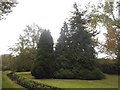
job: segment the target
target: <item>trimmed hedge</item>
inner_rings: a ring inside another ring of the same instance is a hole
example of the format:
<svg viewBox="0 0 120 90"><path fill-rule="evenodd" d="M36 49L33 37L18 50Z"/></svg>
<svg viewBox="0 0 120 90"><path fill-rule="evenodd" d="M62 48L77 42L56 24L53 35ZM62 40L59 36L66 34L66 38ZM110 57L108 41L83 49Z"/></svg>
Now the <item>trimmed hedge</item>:
<svg viewBox="0 0 120 90"><path fill-rule="evenodd" d="M63 90L63 89L52 86L46 85L47 84L38 83L34 81L28 79L20 76L14 73L10 73L6 75L12 79L13 80L17 82L15 83L17 83L29 90L34 90L38 89L43 90L49 89L50 90Z"/></svg>

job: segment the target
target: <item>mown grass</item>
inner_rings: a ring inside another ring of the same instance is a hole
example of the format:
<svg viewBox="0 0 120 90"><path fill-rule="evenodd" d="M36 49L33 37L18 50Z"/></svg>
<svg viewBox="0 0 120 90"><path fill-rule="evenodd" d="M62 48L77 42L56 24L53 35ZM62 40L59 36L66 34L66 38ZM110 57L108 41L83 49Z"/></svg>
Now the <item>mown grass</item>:
<svg viewBox="0 0 120 90"><path fill-rule="evenodd" d="M118 88L118 75L107 75L106 73L106 79L100 80L86 80L72 79L34 79L34 77L29 73L31 72L19 72L21 73L17 73L17 74L29 79L33 80L37 82L47 84L53 86L55 86L61 88Z"/></svg>
<svg viewBox="0 0 120 90"><path fill-rule="evenodd" d="M6 88L12 88L10 89L14 88L18 89L16 88L22 88L20 89L25 90L23 87L17 84L8 77L7 74L10 72L8 71L4 71L6 72L2 72L2 87L3 89L1 90L4 90Z"/></svg>
<svg viewBox="0 0 120 90"><path fill-rule="evenodd" d="M0 70L0 90L2 89L2 72Z"/></svg>

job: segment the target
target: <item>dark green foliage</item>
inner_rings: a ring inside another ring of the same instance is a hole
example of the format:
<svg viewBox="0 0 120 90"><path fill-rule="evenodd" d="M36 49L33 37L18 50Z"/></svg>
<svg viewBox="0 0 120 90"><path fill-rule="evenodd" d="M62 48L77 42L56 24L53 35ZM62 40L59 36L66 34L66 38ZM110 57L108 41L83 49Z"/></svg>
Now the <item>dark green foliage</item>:
<svg viewBox="0 0 120 90"><path fill-rule="evenodd" d="M66 53L68 46L67 48L68 44L68 36L69 38L68 26L66 22L64 22L64 24L62 28L61 29L60 36L58 40L58 42L56 46L56 55L58 55L58 56L64 53L65 55L65 51Z"/></svg>
<svg viewBox="0 0 120 90"><path fill-rule="evenodd" d="M69 66L69 60L63 55L59 55L56 59L56 64L55 62L56 68L57 70L61 68L68 68Z"/></svg>
<svg viewBox="0 0 120 90"><path fill-rule="evenodd" d="M53 40L51 35L49 31L45 30L41 35L37 48L37 53L36 58L32 71L31 70L32 75L36 77L37 78L49 78L54 76L52 75L54 71L54 63L53 58L54 60L53 44Z"/></svg>
<svg viewBox="0 0 120 90"><path fill-rule="evenodd" d="M73 79L74 78L74 74L73 73L70 69L65 69L63 68L59 70L54 73L55 77L55 78L64 79Z"/></svg>
<svg viewBox="0 0 120 90"><path fill-rule="evenodd" d="M116 63L116 60L106 59L103 58L98 60L100 64L100 66L99 66L101 70L105 73L110 74L120 74L120 70L119 72L120 68L118 63Z"/></svg>
<svg viewBox="0 0 120 90"><path fill-rule="evenodd" d="M83 79L92 80L100 80L105 78L104 74L99 70L101 69L96 68L98 69L94 69L91 71L87 69L84 69L80 70L79 75L80 75L79 78L85 80Z"/></svg>
<svg viewBox="0 0 120 90"><path fill-rule="evenodd" d="M74 4L75 11L73 12L73 16L69 19L69 23L64 23L64 24L61 30L60 37L56 46L56 51L57 55L56 62L60 63L58 65L57 63L58 69L59 70L55 73L55 77L58 78L69 78L86 79L103 79L104 77L103 73L97 68L98 63L96 59L96 53L94 49L94 43L92 39L93 38L95 33L90 33L92 32L88 31L86 26L87 19L84 19L84 16L85 12L80 12L76 4Z"/></svg>
<svg viewBox="0 0 120 90"><path fill-rule="evenodd" d="M111 74L120 74L120 72L118 72L119 69L117 65L113 64L101 64L101 69L104 73Z"/></svg>

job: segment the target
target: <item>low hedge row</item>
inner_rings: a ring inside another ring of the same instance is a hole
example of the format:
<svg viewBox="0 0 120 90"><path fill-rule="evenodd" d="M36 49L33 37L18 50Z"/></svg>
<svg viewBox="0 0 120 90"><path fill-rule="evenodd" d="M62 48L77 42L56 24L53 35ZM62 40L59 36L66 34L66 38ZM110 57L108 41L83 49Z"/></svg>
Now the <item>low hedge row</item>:
<svg viewBox="0 0 120 90"><path fill-rule="evenodd" d="M7 75L7 76L20 85L24 87L29 90L37 90L35 89L45 90L49 89L50 90L63 90L63 89L52 86L46 85L47 84L38 83L34 81L28 79L20 76L14 73L10 73L8 74Z"/></svg>

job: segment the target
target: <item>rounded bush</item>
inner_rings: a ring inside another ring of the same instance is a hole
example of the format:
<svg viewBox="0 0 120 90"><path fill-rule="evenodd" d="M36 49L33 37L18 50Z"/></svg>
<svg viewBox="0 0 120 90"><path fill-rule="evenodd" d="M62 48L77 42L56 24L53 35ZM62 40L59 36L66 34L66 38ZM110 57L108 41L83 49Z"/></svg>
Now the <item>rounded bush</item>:
<svg viewBox="0 0 120 90"><path fill-rule="evenodd" d="M86 69L82 69L79 71L77 77L78 75L77 79L88 80L100 80L105 78L105 75L99 70L101 69L96 68L98 69L91 70L93 71Z"/></svg>

